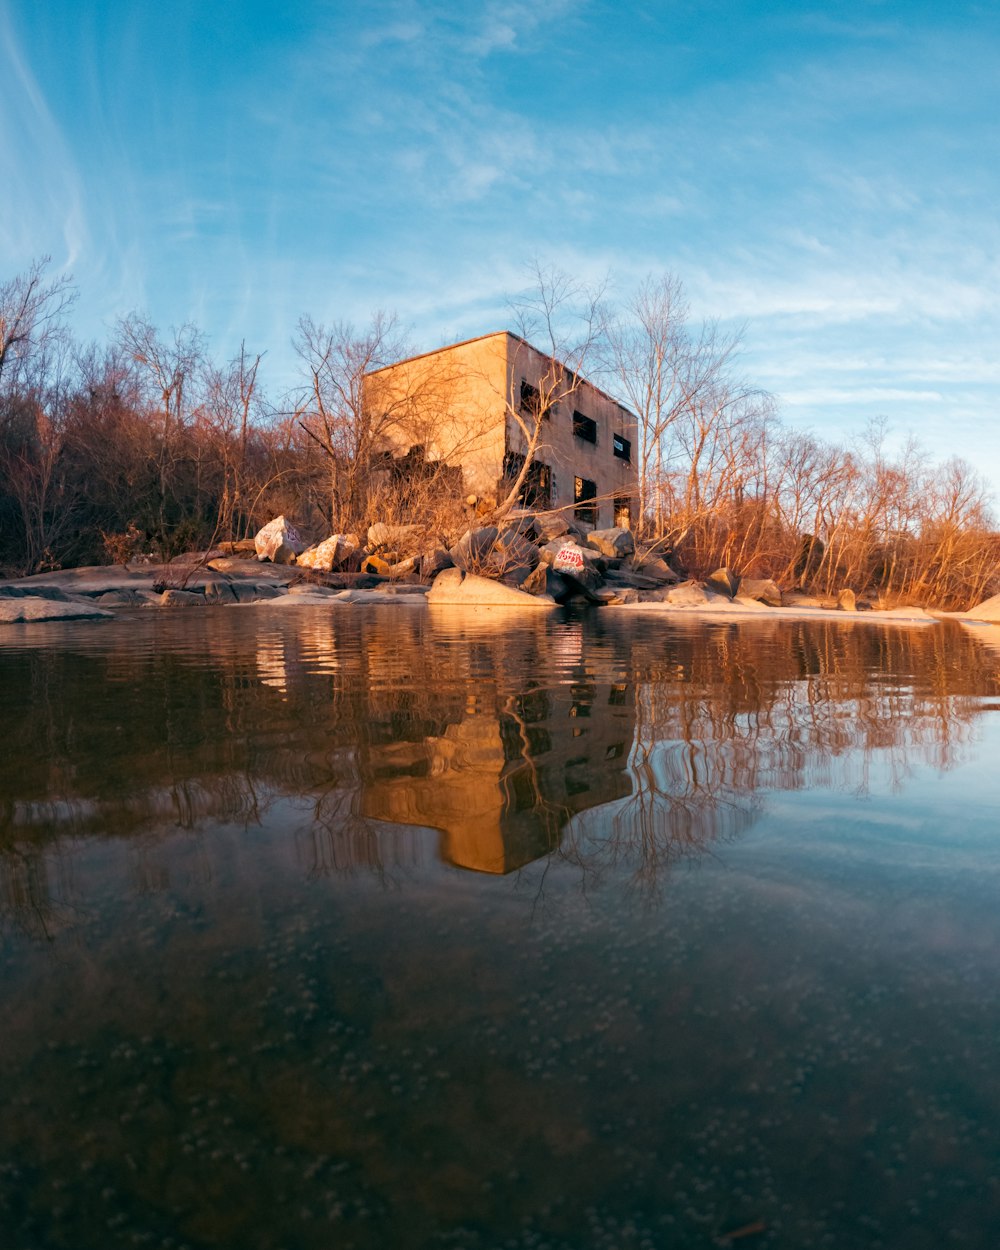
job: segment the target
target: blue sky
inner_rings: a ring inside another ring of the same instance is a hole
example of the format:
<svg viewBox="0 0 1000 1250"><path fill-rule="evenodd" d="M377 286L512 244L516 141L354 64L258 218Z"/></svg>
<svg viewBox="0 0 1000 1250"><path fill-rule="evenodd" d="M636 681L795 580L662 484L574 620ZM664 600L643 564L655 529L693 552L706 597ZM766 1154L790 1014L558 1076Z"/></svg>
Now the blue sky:
<svg viewBox="0 0 1000 1250"><path fill-rule="evenodd" d="M216 355L267 349L264 370L272 393L292 382L291 335L299 315L363 322L376 307L396 310L419 349L501 327L533 257L596 281L610 271L621 295L646 274L671 270L684 281L694 314L745 326L744 372L778 397L785 421L846 442L873 417L886 417L896 440L913 433L936 459L962 454L1000 488L1000 4L913 0L848 0L835 4L723 2L481 4L186 0L0 0L0 276L11 276L44 252L79 282L75 330L102 339L119 316L140 308L163 328L192 319L207 332Z"/></svg>

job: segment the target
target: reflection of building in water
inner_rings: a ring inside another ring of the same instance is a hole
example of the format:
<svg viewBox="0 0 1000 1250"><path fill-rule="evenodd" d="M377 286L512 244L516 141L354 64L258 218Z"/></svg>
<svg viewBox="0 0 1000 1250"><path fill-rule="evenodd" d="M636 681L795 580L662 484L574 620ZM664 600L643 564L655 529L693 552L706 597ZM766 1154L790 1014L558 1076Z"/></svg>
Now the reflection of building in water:
<svg viewBox="0 0 1000 1250"><path fill-rule="evenodd" d="M472 702L461 720L446 727L442 733L410 741L394 740L369 748L365 764L366 781L362 799L364 815L399 823L429 826L442 831L441 856L455 866L499 874L510 872L556 848L565 822L574 814L627 796L631 788L626 766L634 730L634 701L623 685L597 684L583 677L579 682L532 689L513 697L498 711L495 699Z"/></svg>

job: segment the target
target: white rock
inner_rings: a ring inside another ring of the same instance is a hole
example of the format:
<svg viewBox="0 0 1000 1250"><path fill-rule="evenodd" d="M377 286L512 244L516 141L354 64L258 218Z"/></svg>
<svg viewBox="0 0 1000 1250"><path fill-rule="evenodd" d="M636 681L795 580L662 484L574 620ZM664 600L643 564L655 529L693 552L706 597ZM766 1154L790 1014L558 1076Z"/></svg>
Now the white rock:
<svg viewBox="0 0 1000 1250"><path fill-rule="evenodd" d="M258 560L269 560L275 563L289 564L293 562L295 556L306 550L307 545L297 529L283 516L279 516L266 524L257 534L254 541Z"/></svg>

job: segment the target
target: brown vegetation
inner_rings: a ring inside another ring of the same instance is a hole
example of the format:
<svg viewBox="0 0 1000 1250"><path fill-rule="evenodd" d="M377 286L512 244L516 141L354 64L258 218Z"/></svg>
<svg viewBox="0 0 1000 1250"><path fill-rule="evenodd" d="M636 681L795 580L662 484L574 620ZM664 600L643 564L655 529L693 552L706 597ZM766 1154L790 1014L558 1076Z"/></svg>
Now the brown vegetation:
<svg viewBox="0 0 1000 1250"><path fill-rule="evenodd" d="M125 317L103 347L73 344L63 320L75 293L67 279L47 280L44 259L0 287L0 570L15 574L88 563L170 557L185 549L245 538L278 513L293 516L317 533L364 531L371 522L419 523L429 542L454 541L469 524L456 440L427 457L421 450L440 443L451 378L426 376L405 396L382 397L372 372L408 353L392 318L378 314L364 331L301 320L294 342L303 367L300 391L279 404L268 400L260 377L262 357L245 349L223 366L211 362L202 335L191 325L164 335L143 316ZM702 575L723 564L742 574L829 595L847 587L880 600L962 608L1000 590L1000 548L983 481L961 460L932 466L912 444L889 456L884 429L875 427L859 445L844 448L782 426L771 399L737 373L738 338L711 324L693 326L677 279L647 282L619 314L559 274L537 269L535 290L512 308L517 327L558 361L532 415L513 401L508 405L529 449L514 481L498 483L497 515L511 508L528 478L546 407L570 394L585 371L635 411L639 420L640 536Z"/></svg>

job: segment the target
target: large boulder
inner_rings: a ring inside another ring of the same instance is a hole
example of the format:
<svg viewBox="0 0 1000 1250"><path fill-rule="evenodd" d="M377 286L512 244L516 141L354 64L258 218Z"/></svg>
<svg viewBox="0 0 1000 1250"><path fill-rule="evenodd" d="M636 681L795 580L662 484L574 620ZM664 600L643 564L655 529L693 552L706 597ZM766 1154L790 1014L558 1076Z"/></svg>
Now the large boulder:
<svg viewBox="0 0 1000 1250"><path fill-rule="evenodd" d="M855 592L849 588L844 588L838 593L837 607L840 611L853 612L857 611L857 604Z"/></svg>
<svg viewBox="0 0 1000 1250"><path fill-rule="evenodd" d="M491 579L472 574L464 574L458 567L440 572L426 595L427 603L439 605L484 608L550 608L554 606L552 600L527 593Z"/></svg>
<svg viewBox="0 0 1000 1250"><path fill-rule="evenodd" d="M632 571L645 578L650 579L659 585L676 584L680 579L677 573L665 560L658 556L649 554L643 555L636 554L632 561Z"/></svg>
<svg viewBox="0 0 1000 1250"><path fill-rule="evenodd" d="M747 598L774 607L782 606L782 592L776 583L770 578L742 578L739 585L739 598Z"/></svg>
<svg viewBox="0 0 1000 1250"><path fill-rule="evenodd" d="M538 565L540 561L539 548L513 530L505 530L500 536L497 543L487 559L481 571L487 575L497 577L512 584L520 584Z"/></svg>
<svg viewBox="0 0 1000 1250"><path fill-rule="evenodd" d="M561 513L545 513L534 516L534 529L539 540L544 543L552 542L565 536L570 530L570 525Z"/></svg>
<svg viewBox="0 0 1000 1250"><path fill-rule="evenodd" d="M453 566L453 561L448 551L441 547L435 547L420 557L419 564L419 575L425 581L431 579L444 570Z"/></svg>
<svg viewBox="0 0 1000 1250"><path fill-rule="evenodd" d="M319 571L328 572L339 567L359 548L353 536L334 534L319 544L310 548L299 555L296 562L299 566Z"/></svg>
<svg viewBox="0 0 1000 1250"><path fill-rule="evenodd" d="M1000 593L984 601L964 614L967 618L985 622L1000 622Z"/></svg>
<svg viewBox="0 0 1000 1250"><path fill-rule="evenodd" d="M549 544L547 549L551 556L551 569L567 581L569 585L589 598L595 592L603 585L603 577L597 565L597 551L569 541L558 544Z"/></svg>
<svg viewBox="0 0 1000 1250"><path fill-rule="evenodd" d="M708 589L732 599L737 595L740 587L740 576L724 566L716 570L707 577L706 582Z"/></svg>
<svg viewBox="0 0 1000 1250"><path fill-rule="evenodd" d="M455 567L465 572L477 571L491 555L499 540L500 532L495 525L471 528L462 536L449 553Z"/></svg>
<svg viewBox="0 0 1000 1250"><path fill-rule="evenodd" d="M18 596L8 595L0 597L0 623L21 623L110 617L114 614L86 599L57 599L40 595L27 594Z"/></svg>
<svg viewBox="0 0 1000 1250"><path fill-rule="evenodd" d="M294 563L296 557L307 549L308 544L297 529L282 515L265 524L255 537L254 542L258 560L269 560L274 563L289 564Z"/></svg>
<svg viewBox="0 0 1000 1250"><path fill-rule="evenodd" d="M629 530L621 527L613 527L608 529L591 531L586 538L586 543L609 559L622 559L634 553L635 547L633 536Z"/></svg>

